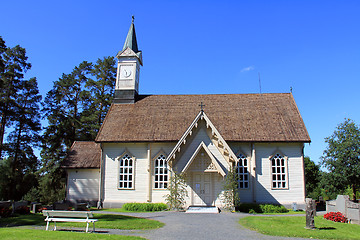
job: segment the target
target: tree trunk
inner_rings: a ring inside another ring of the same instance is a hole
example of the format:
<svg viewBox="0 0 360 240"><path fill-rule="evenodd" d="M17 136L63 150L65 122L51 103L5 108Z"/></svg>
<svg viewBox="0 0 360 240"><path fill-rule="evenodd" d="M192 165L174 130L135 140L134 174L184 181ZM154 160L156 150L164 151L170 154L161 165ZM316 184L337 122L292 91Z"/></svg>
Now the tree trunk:
<svg viewBox="0 0 360 240"><path fill-rule="evenodd" d="M4 107L4 112L3 112L1 117L0 130L0 159L2 158L3 142L3 140L5 132L5 127L7 120L7 114L5 112L6 111Z"/></svg>
<svg viewBox="0 0 360 240"><path fill-rule="evenodd" d="M352 195L353 202L356 202L356 193L357 189L355 184L352 184L353 196Z"/></svg>

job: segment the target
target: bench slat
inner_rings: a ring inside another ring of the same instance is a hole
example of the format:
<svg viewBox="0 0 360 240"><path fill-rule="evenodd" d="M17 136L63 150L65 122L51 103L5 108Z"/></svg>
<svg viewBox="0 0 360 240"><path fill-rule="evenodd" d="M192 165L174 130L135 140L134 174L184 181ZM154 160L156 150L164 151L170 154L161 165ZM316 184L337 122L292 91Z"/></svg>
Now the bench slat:
<svg viewBox="0 0 360 240"><path fill-rule="evenodd" d="M53 217L79 217L79 218L83 217L87 217L91 218L93 217L93 213L88 211L61 211L47 210L43 210L43 214L44 216Z"/></svg>
<svg viewBox="0 0 360 240"><path fill-rule="evenodd" d="M66 218L47 218L49 219L45 219L45 221L49 221L52 222L50 221L59 222L96 222L99 220L95 219L82 219Z"/></svg>

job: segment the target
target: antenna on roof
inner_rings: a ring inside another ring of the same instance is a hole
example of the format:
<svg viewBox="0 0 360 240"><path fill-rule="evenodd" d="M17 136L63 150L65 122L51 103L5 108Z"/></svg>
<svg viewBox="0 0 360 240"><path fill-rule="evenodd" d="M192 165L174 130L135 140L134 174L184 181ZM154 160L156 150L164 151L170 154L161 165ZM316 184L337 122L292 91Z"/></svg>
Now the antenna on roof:
<svg viewBox="0 0 360 240"><path fill-rule="evenodd" d="M260 72L258 72L259 82L260 95L261 93L262 95L261 85Z"/></svg>

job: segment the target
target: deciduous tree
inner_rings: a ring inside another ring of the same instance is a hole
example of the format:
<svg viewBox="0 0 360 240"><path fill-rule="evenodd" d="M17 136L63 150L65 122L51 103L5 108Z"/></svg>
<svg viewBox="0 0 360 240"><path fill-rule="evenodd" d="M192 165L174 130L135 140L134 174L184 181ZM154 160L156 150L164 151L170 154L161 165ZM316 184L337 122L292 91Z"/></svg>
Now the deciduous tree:
<svg viewBox="0 0 360 240"><path fill-rule="evenodd" d="M305 172L306 192L307 197L315 198L319 198L315 192L319 192L320 184L321 173L320 170L320 166L315 164L310 158L311 157L306 157L304 158Z"/></svg>
<svg viewBox="0 0 360 240"><path fill-rule="evenodd" d="M322 158L322 165L327 168L329 172L327 179L332 186L338 190L343 190L350 186L353 190L353 200L356 200L356 192L360 186L360 131L359 126L349 119L345 119L343 123L339 124L333 134L324 140L328 145Z"/></svg>

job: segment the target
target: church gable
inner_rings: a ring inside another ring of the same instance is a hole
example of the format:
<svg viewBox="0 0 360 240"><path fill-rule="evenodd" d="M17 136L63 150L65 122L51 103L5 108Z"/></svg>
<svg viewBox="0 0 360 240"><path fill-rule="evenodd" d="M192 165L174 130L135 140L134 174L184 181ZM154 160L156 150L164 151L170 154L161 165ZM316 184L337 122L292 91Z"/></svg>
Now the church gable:
<svg viewBox="0 0 360 240"><path fill-rule="evenodd" d="M194 160L198 159L198 155L200 151L204 151L208 157L209 162L215 170L224 176L231 163L235 161L237 158L210 120L202 110L194 120L185 132L167 158L170 166L172 166L175 171L184 172L191 166Z"/></svg>

